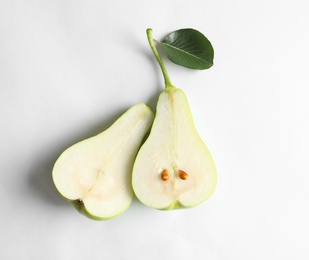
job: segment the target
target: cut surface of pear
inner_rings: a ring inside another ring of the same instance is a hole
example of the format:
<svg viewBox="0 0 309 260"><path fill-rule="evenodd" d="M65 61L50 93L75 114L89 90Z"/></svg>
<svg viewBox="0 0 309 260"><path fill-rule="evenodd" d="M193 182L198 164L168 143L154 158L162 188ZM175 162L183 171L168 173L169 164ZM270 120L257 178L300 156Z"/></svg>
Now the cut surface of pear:
<svg viewBox="0 0 309 260"><path fill-rule="evenodd" d="M174 88L168 88L160 94L157 105L157 109L150 135L140 149L136 158L133 169L132 184L135 193L138 199L145 205L158 209L168 209L194 207L208 199L213 193L215 189L217 181L217 175L215 166L212 158L206 146L200 137L195 127L187 99L182 90Z"/></svg>
<svg viewBox="0 0 309 260"><path fill-rule="evenodd" d="M145 135L151 127L154 117L152 111L145 104L141 103L132 107L128 110L109 128L103 132L95 136L82 141L70 147L61 154L54 166L52 175L55 186L61 195L68 200L82 213L91 218L100 220L109 219L118 215L125 211L129 206L133 198L133 192L131 182L131 176L133 164L138 150Z"/></svg>

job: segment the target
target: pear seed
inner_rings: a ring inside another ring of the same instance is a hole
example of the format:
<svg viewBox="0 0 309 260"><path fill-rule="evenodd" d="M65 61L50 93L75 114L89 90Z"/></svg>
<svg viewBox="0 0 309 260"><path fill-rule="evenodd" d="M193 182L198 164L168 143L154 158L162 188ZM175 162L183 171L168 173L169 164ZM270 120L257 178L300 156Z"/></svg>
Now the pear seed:
<svg viewBox="0 0 309 260"><path fill-rule="evenodd" d="M163 181L167 181L169 179L169 175L167 170L166 169L162 171L164 172L161 173L161 178Z"/></svg>
<svg viewBox="0 0 309 260"><path fill-rule="evenodd" d="M185 180L187 180L189 176L188 175L187 173L181 170L179 170L179 175L180 179Z"/></svg>

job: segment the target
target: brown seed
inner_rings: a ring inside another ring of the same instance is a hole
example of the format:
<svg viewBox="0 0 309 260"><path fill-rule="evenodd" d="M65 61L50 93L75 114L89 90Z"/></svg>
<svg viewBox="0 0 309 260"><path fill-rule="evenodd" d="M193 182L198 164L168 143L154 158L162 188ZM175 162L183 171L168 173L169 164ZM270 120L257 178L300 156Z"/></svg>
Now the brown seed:
<svg viewBox="0 0 309 260"><path fill-rule="evenodd" d="M178 173L179 173L179 177L183 180L187 180L189 176L188 175L187 173L181 170L179 170Z"/></svg>
<svg viewBox="0 0 309 260"><path fill-rule="evenodd" d="M163 181L167 181L169 179L169 175L167 170L165 168L161 174L161 178Z"/></svg>

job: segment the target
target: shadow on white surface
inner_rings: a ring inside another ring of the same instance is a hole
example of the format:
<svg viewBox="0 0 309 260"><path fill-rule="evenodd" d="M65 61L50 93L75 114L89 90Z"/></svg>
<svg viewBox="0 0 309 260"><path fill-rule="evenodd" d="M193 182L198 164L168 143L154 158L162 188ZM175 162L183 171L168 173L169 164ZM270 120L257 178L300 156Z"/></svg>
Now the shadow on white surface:
<svg viewBox="0 0 309 260"><path fill-rule="evenodd" d="M29 186L27 190L31 191L31 197L41 201L45 204L47 203L59 207L65 207L66 205L71 208L71 205L65 201L58 192L55 187L52 178L52 171L54 164L63 151L72 145L78 142L93 136L100 133L108 128L112 125L114 121L118 119L125 111L127 109L118 109L112 113L101 122L91 127L87 128L88 130L81 132L76 131L72 134L61 137L59 141L55 142L50 142L41 150L37 160L33 160L33 164L30 168L29 179L27 185Z"/></svg>

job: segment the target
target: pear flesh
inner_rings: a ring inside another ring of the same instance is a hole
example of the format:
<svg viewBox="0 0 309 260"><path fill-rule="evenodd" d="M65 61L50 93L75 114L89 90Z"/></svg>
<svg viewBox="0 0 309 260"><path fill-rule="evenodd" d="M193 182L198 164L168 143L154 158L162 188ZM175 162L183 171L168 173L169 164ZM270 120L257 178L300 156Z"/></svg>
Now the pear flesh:
<svg viewBox="0 0 309 260"><path fill-rule="evenodd" d="M133 167L132 185L137 198L145 205L158 209L165 209L184 208L196 206L210 197L213 193L215 189L217 181L217 175L215 166L212 158L206 146L200 137L195 127L187 99L182 90L173 87L164 91L159 97L156 114L150 134L148 138L139 151Z"/></svg>
<svg viewBox="0 0 309 260"><path fill-rule="evenodd" d="M56 162L53 169L53 180L56 187L62 196L71 202L80 212L93 219L104 220L117 216L126 210L129 206L133 197L133 192L131 182L131 175L135 157L145 135L149 130L153 121L153 112L144 104L141 103L134 106L124 113L112 126L102 133L75 144L63 152Z"/></svg>

